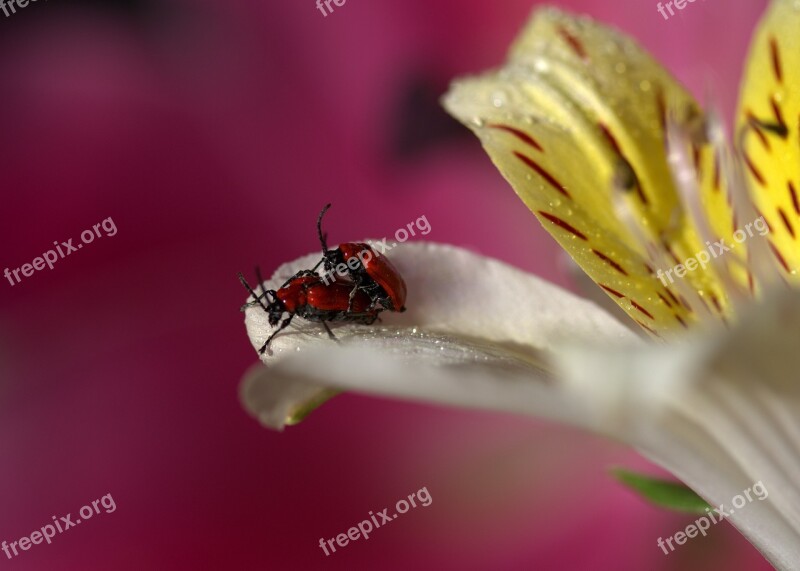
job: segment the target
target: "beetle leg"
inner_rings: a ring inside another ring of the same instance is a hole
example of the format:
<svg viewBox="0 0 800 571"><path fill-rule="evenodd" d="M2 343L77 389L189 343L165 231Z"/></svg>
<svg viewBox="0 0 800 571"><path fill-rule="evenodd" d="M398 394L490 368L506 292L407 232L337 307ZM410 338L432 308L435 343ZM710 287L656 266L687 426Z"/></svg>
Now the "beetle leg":
<svg viewBox="0 0 800 571"><path fill-rule="evenodd" d="M288 285L294 280L301 277L305 277L309 276L318 277L316 273L310 270L300 270L293 276L286 280L286 281L279 289L283 289Z"/></svg>
<svg viewBox="0 0 800 571"><path fill-rule="evenodd" d="M263 355L264 354L273 338L290 324L295 314L291 314L289 317L284 320L276 331L272 333L259 350L259 353Z"/></svg>
<svg viewBox="0 0 800 571"><path fill-rule="evenodd" d="M322 324L328 334L329 338L334 341L338 343L340 343L340 342L335 336L325 321L321 321L320 323Z"/></svg>
<svg viewBox="0 0 800 571"><path fill-rule="evenodd" d="M348 306L347 311L350 312L352 311L352 306L355 296L357 292L361 286L361 282L362 280L360 275L357 275L354 280L354 286L349 295Z"/></svg>
<svg viewBox="0 0 800 571"><path fill-rule="evenodd" d="M312 273L316 273L316 271L323 262L325 262L325 257L324 257L310 270Z"/></svg>

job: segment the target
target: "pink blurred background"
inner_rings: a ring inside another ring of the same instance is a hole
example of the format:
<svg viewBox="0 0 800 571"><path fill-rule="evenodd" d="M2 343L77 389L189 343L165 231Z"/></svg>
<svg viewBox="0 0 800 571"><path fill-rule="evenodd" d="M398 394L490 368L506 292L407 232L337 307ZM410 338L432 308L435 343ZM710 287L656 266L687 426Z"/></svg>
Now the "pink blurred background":
<svg viewBox="0 0 800 571"><path fill-rule="evenodd" d="M326 222L332 242L385 235L424 214L433 228L428 239L470 247L571 287L559 251L506 185L472 138L446 117L435 102L452 77L498 64L532 7L531 1L415 0L349 1L324 18L312 1L86 1L35 3L0 21L0 169L4 199L0 208L1 269L16 268L110 216L119 230L16 285L0 282L0 540L12 541L110 492L118 507L43 543L0 565L20 570L262 569L511 570L521 569L616 570L770 569L727 523L665 557L655 539L672 535L694 519L652 508L614 483L605 471L614 464L653 469L634 453L588 434L525 419L346 396L339 397L282 435L262 428L238 405L237 387L242 374L255 360L238 309L245 296L235 274L260 264L267 274L280 263L315 250L314 216L326 201L335 203ZM556 4L598 17L634 35L701 97L709 85L723 109L731 113L750 32L765 3L696 2L665 22L651 0L570 0ZM326 558L317 544L425 486L434 500Z"/></svg>

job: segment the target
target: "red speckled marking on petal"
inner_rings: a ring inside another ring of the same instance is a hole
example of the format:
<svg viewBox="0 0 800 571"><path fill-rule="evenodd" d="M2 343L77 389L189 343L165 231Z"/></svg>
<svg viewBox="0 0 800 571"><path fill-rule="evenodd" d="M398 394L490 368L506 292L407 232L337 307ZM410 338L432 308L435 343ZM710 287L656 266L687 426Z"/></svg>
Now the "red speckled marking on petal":
<svg viewBox="0 0 800 571"><path fill-rule="evenodd" d="M656 332L645 324L638 320L636 320L636 323L646 330L651 334L656 337L660 339L664 338Z"/></svg>
<svg viewBox="0 0 800 571"><path fill-rule="evenodd" d="M676 297L669 289L665 289L665 291L670 298L674 303L677 306L681 306L681 303Z"/></svg>
<svg viewBox="0 0 800 571"><path fill-rule="evenodd" d="M571 196L565 187L556 179L534 161L525 155L514 150L513 154L542 177L552 186L566 197L571 198Z"/></svg>
<svg viewBox="0 0 800 571"><path fill-rule="evenodd" d="M593 249L592 252L601 259L610 265L616 270L626 276L630 275L624 270L625 269L612 259L597 250Z"/></svg>
<svg viewBox="0 0 800 571"><path fill-rule="evenodd" d="M751 203L753 208L760 218L763 218L767 226L768 232L771 233L773 232L773 228L771 224L769 222L764 216L762 211L753 203Z"/></svg>
<svg viewBox="0 0 800 571"><path fill-rule="evenodd" d="M800 203L798 200L798 196L794 185L792 181L788 181L788 188L792 202L796 214L800 215Z"/></svg>
<svg viewBox="0 0 800 571"><path fill-rule="evenodd" d="M766 186L766 182L761 173L751 159L747 153L743 150L742 155L746 165L748 169L759 184L760 186L764 187Z"/></svg>
<svg viewBox="0 0 800 571"><path fill-rule="evenodd" d="M601 288L618 298L624 298L625 296L621 293L615 290L614 289L602 284L599 284Z"/></svg>
<svg viewBox="0 0 800 571"><path fill-rule="evenodd" d="M598 122L597 124L611 147L618 156L620 161L623 163L625 168L628 169L633 178L629 189L635 189L642 203L648 206L649 202L642 189L638 176L630 162L622 151L620 145L608 126L602 122Z"/></svg>
<svg viewBox="0 0 800 571"><path fill-rule="evenodd" d="M783 79L781 60L780 56L779 47L777 42L774 36L770 36L769 42L770 44L770 49L773 71L778 83L782 83Z"/></svg>
<svg viewBox="0 0 800 571"><path fill-rule="evenodd" d="M787 230L793 239L796 238L795 231L788 218L782 208L778 207L777 210Z"/></svg>
<svg viewBox="0 0 800 571"><path fill-rule="evenodd" d="M575 228L563 220L555 216L544 211L538 211L539 214L554 224L567 231L571 233L577 237L585 241L588 241L588 239L585 235Z"/></svg>
<svg viewBox="0 0 800 571"><path fill-rule="evenodd" d="M656 102L659 118L661 129L665 136L666 135L667 113L666 102L664 93L663 89L661 85L657 84L655 89L656 97Z"/></svg>
<svg viewBox="0 0 800 571"><path fill-rule="evenodd" d="M771 241L767 241L773 253L779 262L787 273L791 271L785 259L781 253L775 245Z"/></svg>
<svg viewBox="0 0 800 571"><path fill-rule="evenodd" d="M648 317L652 320L654 320L655 319L653 315L643 307L633 300L631 300L631 303L635 308Z"/></svg>
<svg viewBox="0 0 800 571"><path fill-rule="evenodd" d="M673 307L671 302L660 293L658 293L659 298L669 307L671 308Z"/></svg>
<svg viewBox="0 0 800 571"><path fill-rule="evenodd" d="M710 293L710 297L712 301L712 302L719 313L723 313L723 311L719 300L715 294L714 293Z"/></svg>
<svg viewBox="0 0 800 571"><path fill-rule="evenodd" d="M702 177L701 150L695 143L692 143L692 147L693 159L694 167L698 178Z"/></svg>
<svg viewBox="0 0 800 571"><path fill-rule="evenodd" d="M538 142L525 132L514 127L502 124L489 124L488 127L489 127L505 131L513 135L521 141L538 150L543 152L543 147Z"/></svg>
<svg viewBox="0 0 800 571"><path fill-rule="evenodd" d="M746 116L749 124L753 131L757 136L762 144L768 152L771 152L771 147L768 139L762 129L761 124L755 116L752 111L748 109L746 112Z"/></svg>
<svg viewBox="0 0 800 571"><path fill-rule="evenodd" d="M664 248L670 256L675 262L677 264L682 264L682 260L678 257L672 249L671 245L667 241L663 236L661 240Z"/></svg>
<svg viewBox="0 0 800 571"><path fill-rule="evenodd" d="M686 323L679 315L675 314L675 317L678 322L686 329L689 329L689 327Z"/></svg>
<svg viewBox="0 0 800 571"><path fill-rule="evenodd" d="M561 25L557 30L558 32L564 40L581 59L588 63L589 59L588 55L581 41Z"/></svg>
<svg viewBox="0 0 800 571"><path fill-rule="evenodd" d="M608 126L601 122L598 123L601 130L611 146L617 154L621 155L623 154L619 145L616 139L608 127Z"/></svg>
<svg viewBox="0 0 800 571"><path fill-rule="evenodd" d="M775 96L770 96L770 102L776 121L778 124L780 129L784 131L784 132L788 131L788 126L783 117L780 107L774 97Z"/></svg>

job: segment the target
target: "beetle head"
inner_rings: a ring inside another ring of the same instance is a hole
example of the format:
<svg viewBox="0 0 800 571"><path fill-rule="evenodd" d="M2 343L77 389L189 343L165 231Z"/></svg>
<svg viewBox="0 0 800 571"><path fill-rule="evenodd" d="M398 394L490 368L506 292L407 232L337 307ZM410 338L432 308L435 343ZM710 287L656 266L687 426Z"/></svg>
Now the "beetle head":
<svg viewBox="0 0 800 571"><path fill-rule="evenodd" d="M277 326L282 316L286 310L284 303L277 296L275 290L269 290L265 292L264 296L267 302L266 311L268 315L268 321L271 326ZM272 299L270 302L270 295Z"/></svg>

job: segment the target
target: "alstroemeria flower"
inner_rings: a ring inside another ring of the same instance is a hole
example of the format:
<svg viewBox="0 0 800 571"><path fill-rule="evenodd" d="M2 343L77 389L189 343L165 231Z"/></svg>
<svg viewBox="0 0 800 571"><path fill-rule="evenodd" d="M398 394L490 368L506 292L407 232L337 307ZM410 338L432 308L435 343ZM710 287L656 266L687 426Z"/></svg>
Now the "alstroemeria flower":
<svg viewBox="0 0 800 571"><path fill-rule="evenodd" d="M543 416L624 440L678 476L713 505L725 504L760 480L770 496L731 514L729 520L779 569L800 569L800 384L800 293L794 288L800 256L796 241L800 228L800 132L800 6L793 0L775 0L754 36L731 151L713 114L705 114L684 89L633 41L594 22L550 9L538 10L513 47L507 64L497 71L457 81L444 101L447 110L474 131L503 175L544 226L586 272L639 326L641 338L591 303L504 264L450 246L405 243L392 250L391 258L408 283L407 313L384 315L381 325L335 327L341 345L331 343L318 325L298 320L272 343L273 352L243 380L241 395L246 408L264 424L277 429L297 421L338 391L346 390L460 406ZM264 311L254 306L246 311L246 326L253 346L259 348L272 331ZM281 267L265 287L274 289L297 270L314 266L321 256L316 253ZM742 233L760 219L765 231Z"/></svg>

